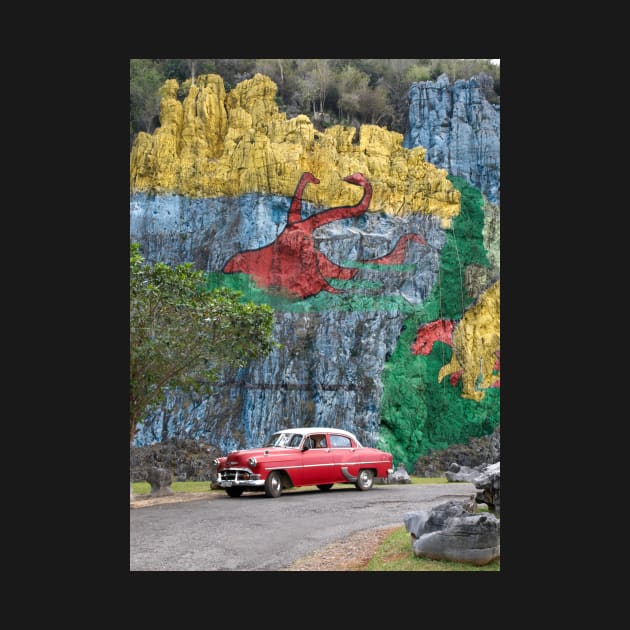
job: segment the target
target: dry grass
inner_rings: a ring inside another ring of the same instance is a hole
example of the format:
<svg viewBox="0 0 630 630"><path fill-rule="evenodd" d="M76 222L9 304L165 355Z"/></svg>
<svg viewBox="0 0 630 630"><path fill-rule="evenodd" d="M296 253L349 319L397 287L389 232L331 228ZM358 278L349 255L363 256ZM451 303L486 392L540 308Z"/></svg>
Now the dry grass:
<svg viewBox="0 0 630 630"><path fill-rule="evenodd" d="M309 555L299 559L281 571L346 571L361 570L367 565L382 542L389 534L401 526L395 525L388 527L354 533L346 538L335 542Z"/></svg>

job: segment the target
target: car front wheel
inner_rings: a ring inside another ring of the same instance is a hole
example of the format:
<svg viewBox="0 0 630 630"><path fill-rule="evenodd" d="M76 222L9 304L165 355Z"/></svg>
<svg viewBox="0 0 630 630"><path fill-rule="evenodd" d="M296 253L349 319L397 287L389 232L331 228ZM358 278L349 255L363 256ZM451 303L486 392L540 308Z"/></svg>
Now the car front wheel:
<svg viewBox="0 0 630 630"><path fill-rule="evenodd" d="M280 496L282 492L282 482L281 477L279 473L275 471L270 473L265 482L265 496L272 498L276 498Z"/></svg>
<svg viewBox="0 0 630 630"><path fill-rule="evenodd" d="M373 486L374 478L374 474L372 470L365 469L360 471L357 480L355 484L357 488L362 491L369 490Z"/></svg>

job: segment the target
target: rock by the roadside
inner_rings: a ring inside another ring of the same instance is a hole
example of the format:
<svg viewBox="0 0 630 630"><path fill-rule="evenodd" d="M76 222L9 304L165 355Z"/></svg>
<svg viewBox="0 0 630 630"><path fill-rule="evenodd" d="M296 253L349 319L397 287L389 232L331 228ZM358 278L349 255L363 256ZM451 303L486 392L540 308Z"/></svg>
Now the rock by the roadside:
<svg viewBox="0 0 630 630"><path fill-rule="evenodd" d="M478 566L484 565L500 557L500 522L493 514L471 512L467 504L456 501L450 501L429 509L406 513L404 517L404 524L411 536L414 555L418 557L425 557L436 560L447 560L472 564Z"/></svg>
<svg viewBox="0 0 630 630"><path fill-rule="evenodd" d="M450 462L456 462L462 466L467 466L471 468L486 464L494 463L500 460L500 425L497 425L492 434L477 438L471 438L466 444L454 444L442 450L432 450L426 455L420 457L415 464L413 474L422 477L438 477L445 476L444 471L448 470Z"/></svg>
<svg viewBox="0 0 630 630"><path fill-rule="evenodd" d="M472 480L478 491L476 495L476 503L486 503L490 511L500 515L500 462L488 466Z"/></svg>
<svg viewBox="0 0 630 630"><path fill-rule="evenodd" d="M475 467L461 466L454 462L450 464L448 471L447 469L444 474L448 482L467 482L474 483L474 479L478 477L483 470L487 467L487 464L483 464Z"/></svg>
<svg viewBox="0 0 630 630"><path fill-rule="evenodd" d="M403 463L399 463L397 468L395 469L393 473L389 473L387 479L386 483L391 484L406 484L411 483L411 479L408 473L405 468Z"/></svg>
<svg viewBox="0 0 630 630"><path fill-rule="evenodd" d="M216 476L216 467L212 460L222 454L217 447L191 439L169 438L164 441L147 446L130 448L130 482L145 481L151 466L171 470L176 481L212 481Z"/></svg>
<svg viewBox="0 0 630 630"><path fill-rule="evenodd" d="M162 468L153 467L148 471L147 480L151 485L150 497L155 497L168 496L173 494L173 491L171 487L172 479L172 475L170 471Z"/></svg>

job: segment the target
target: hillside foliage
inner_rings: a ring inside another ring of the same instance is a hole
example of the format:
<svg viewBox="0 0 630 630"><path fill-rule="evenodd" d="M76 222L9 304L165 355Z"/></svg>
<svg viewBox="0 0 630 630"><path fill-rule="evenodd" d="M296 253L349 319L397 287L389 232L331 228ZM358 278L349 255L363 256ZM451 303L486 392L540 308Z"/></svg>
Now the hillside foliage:
<svg viewBox="0 0 630 630"><path fill-rule="evenodd" d="M359 126L363 124L375 124L403 134L406 130L408 107L407 93L412 82L437 79L443 73L447 74L451 82L476 76L480 79L483 92L490 103L500 104L500 67L491 63L489 59L130 59L130 147L138 131L152 133L159 124L160 86L168 79L176 79L180 84L181 99L188 92L187 87L198 75L211 73L221 75L227 91L258 73L269 76L278 86L277 101L280 110L290 118L302 113L308 116L319 130L335 124Z"/></svg>

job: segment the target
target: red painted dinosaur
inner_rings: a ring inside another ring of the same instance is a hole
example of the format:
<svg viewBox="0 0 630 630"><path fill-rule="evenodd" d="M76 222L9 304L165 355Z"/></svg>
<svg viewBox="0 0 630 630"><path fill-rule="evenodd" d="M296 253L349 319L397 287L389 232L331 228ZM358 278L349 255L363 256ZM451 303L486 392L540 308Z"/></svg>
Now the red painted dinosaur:
<svg viewBox="0 0 630 630"><path fill-rule="evenodd" d="M304 188L308 183L319 184L320 180L311 173L305 171L298 184L288 214L287 224L274 242L259 249L243 251L237 254L228 261L222 270L226 273L242 272L251 275L260 286L284 289L293 295L304 298L314 295L324 290L334 293L341 293L329 284L326 278L351 279L359 270L339 266L328 259L314 246L313 231L317 228L330 222L363 214L369 206L372 195L372 186L360 172L343 178L347 182L363 187L364 193L360 201L354 206L335 207L313 215L305 219L301 219L301 205Z"/></svg>
<svg viewBox="0 0 630 630"><path fill-rule="evenodd" d="M379 258L366 260L361 260L362 263L370 263L388 265L403 264L406 257L406 245L409 240L413 240L422 244L427 245L426 241L421 236L412 233L404 235L399 239L393 250L389 253Z"/></svg>
<svg viewBox="0 0 630 630"><path fill-rule="evenodd" d="M259 286L284 290L294 296L305 298L316 294L323 290L333 293L342 293L328 283L327 278L346 280L354 277L359 270L340 266L331 261L314 246L313 231L321 226L334 221L359 216L367 211L372 197L372 187L363 174L355 173L344 178L346 182L360 186L365 190L360 202L352 206L343 206L331 208L302 220L301 213L303 191L308 183L319 184L320 180L308 171L301 176L292 200L288 214L286 226L273 243L258 249L240 252L231 258L222 269L226 273L242 272L251 275ZM395 264L404 261L404 247L409 237L423 243L423 239L416 235L408 235L401 238L393 252L374 261L381 264Z"/></svg>

